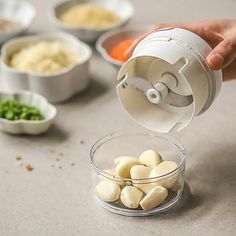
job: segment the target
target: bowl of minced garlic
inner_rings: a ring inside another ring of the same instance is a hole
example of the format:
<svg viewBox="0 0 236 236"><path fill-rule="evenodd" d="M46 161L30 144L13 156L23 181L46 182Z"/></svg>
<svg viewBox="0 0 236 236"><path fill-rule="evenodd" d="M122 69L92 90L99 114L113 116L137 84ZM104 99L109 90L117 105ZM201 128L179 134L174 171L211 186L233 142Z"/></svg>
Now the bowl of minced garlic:
<svg viewBox="0 0 236 236"><path fill-rule="evenodd" d="M78 55L77 55L69 48L65 46L62 42L58 41L49 41L43 40L38 42L33 43L22 48L18 51L13 54L9 61L9 64L11 67L20 71L42 73L47 74L58 73L77 63L80 59Z"/></svg>
<svg viewBox="0 0 236 236"><path fill-rule="evenodd" d="M30 90L46 97L51 102L60 102L66 100L76 93L81 91L87 88L90 82L89 71L89 63L92 53L90 47L73 36L65 33L56 32L54 33L41 34L33 36L20 37L9 41L2 46L1 53L2 54L1 61L3 83L6 89L11 90Z"/></svg>
<svg viewBox="0 0 236 236"><path fill-rule="evenodd" d="M69 9L58 18L65 24L76 26L87 27L94 29L98 29L110 27L115 25L120 24L121 20L120 16L114 11L108 9L102 6L97 4L86 3L84 4L80 4Z"/></svg>
<svg viewBox="0 0 236 236"><path fill-rule="evenodd" d="M53 19L57 26L62 29L68 32L73 34L78 37L82 40L86 42L94 42L100 35L108 30L116 28L123 25L127 24L132 17L134 12L132 4L127 0L108 0L110 1L104 0L97 1L89 0L91 1L69 0L71 1L66 1L57 5L53 8Z"/></svg>

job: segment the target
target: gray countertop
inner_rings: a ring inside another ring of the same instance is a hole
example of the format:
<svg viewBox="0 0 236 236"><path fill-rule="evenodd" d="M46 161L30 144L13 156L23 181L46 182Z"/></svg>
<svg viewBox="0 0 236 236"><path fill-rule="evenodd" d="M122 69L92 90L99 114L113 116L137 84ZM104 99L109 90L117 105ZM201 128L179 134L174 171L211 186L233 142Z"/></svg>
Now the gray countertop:
<svg viewBox="0 0 236 236"><path fill-rule="evenodd" d="M89 151L92 144L100 137L112 131L119 130L140 130L139 126L135 124L122 109L115 94L116 76L117 71L111 66L105 63L95 52L91 64L91 76L93 80L91 87L85 92L74 97L64 104L57 105L59 113L55 124L48 133L37 137L23 136L12 136L0 132L0 236L31 236L35 235L64 236L82 235L87 236L111 236L188 235L236 235L236 81L224 83L219 96L209 111L194 120L188 128L178 137L184 144L189 152L186 173L186 185L182 201L173 209L166 213L151 218L129 218L113 214L100 207L95 200L92 194L92 177L89 160ZM230 0L186 1L142 0L133 1L137 13L132 23L155 23L169 21L193 20L211 18L235 18L236 0ZM29 32L35 32L55 29L48 21L45 10L52 4L47 0L32 1L38 9L38 14L34 24ZM31 173L16 164L16 158L19 154L23 158L22 162L32 164L34 169ZM61 153L65 156L58 163L56 159ZM75 166L70 166L71 162L75 162ZM79 143L82 138L84 143Z"/></svg>

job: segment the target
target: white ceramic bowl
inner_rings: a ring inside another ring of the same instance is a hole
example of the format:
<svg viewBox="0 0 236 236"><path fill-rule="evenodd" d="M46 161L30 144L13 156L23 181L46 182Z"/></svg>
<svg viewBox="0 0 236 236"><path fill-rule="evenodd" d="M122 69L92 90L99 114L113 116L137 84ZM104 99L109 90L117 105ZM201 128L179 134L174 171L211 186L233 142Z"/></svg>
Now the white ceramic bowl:
<svg viewBox="0 0 236 236"><path fill-rule="evenodd" d="M140 36L141 36L151 29L152 25L133 25L135 26L130 26L119 29L116 29L105 33L97 40L96 44L96 48L97 50L105 60L119 69L123 64L124 63L117 60L116 60L109 55L109 53L117 44L126 39L135 39Z"/></svg>
<svg viewBox="0 0 236 236"><path fill-rule="evenodd" d="M119 1L121 0L70 0L68 1L64 1L54 6L52 10L52 19L55 24L61 29L66 31L76 36L82 40L86 42L92 43L96 41L97 38L107 31L118 27L126 25L133 16L134 14L134 10L133 6L129 0L125 0ZM88 3L86 2L98 4L103 6L110 10L114 11L115 12L119 15L122 20L121 20L120 24L111 27L99 29L95 29L87 27L76 26L72 26L64 23L58 18L64 12L72 7L82 3Z"/></svg>
<svg viewBox="0 0 236 236"><path fill-rule="evenodd" d="M2 56L1 61L3 85L5 89L9 91L20 90L29 90L40 94L46 97L48 101L54 103L63 101L69 99L73 95L87 88L90 82L89 71L89 62L92 53L90 47L73 36L65 33L57 32L55 33L50 33L33 36L22 37L11 40L4 44L2 48ZM79 56L80 60L77 64L72 65L59 73L50 74L46 74L31 72L22 72L13 68L8 65L8 61L12 54L21 48L33 43L39 42L43 40L46 41L54 40L59 41L73 50L73 52Z"/></svg>
<svg viewBox="0 0 236 236"><path fill-rule="evenodd" d="M11 38L23 32L28 29L28 28L31 24L36 14L35 8L27 1L28 2L21 0L0 0L0 18L4 18L18 22L22 25L17 29L12 31L2 32L0 34L0 44L1 44Z"/></svg>
<svg viewBox="0 0 236 236"><path fill-rule="evenodd" d="M37 94L27 91L20 91L18 92L9 93L7 92L0 92L0 100L11 99L11 100L15 100L22 103L33 106L39 109L43 115L44 115L45 119L38 121L19 120L15 121L11 121L6 119L0 118L0 130L1 130L8 133L15 134L26 134L35 135L43 133L47 131L53 122L55 118L57 113L56 109L53 105L49 104L45 98Z"/></svg>

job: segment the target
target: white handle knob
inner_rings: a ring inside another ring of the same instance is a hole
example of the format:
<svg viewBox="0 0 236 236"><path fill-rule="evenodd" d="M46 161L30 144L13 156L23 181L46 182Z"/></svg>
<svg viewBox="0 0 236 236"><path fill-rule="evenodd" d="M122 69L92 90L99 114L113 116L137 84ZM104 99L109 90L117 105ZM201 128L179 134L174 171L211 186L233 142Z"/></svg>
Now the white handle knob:
<svg viewBox="0 0 236 236"><path fill-rule="evenodd" d="M156 85L155 83L155 88L148 89L146 93L146 95L149 101L154 104L158 104L159 103L167 96L168 92L168 88L165 84L161 83L157 83Z"/></svg>

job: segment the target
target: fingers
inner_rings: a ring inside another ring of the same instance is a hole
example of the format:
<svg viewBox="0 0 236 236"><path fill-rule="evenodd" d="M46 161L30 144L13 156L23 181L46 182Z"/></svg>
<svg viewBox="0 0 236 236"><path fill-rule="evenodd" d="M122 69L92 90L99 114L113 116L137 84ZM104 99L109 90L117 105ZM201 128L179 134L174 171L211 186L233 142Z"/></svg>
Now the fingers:
<svg viewBox="0 0 236 236"><path fill-rule="evenodd" d="M225 81L229 80L236 79L236 57L233 62L228 66L222 70L223 74L223 80Z"/></svg>
<svg viewBox="0 0 236 236"><path fill-rule="evenodd" d="M134 50L140 41L146 37L146 36L155 31L165 28L176 28L176 27L185 29L193 32L200 35L201 36L203 35L203 31L201 25L200 25L196 23L187 23L189 24L183 23L163 23L165 24L160 24L156 25L153 29L149 31L145 34L136 39L130 47L126 52L126 57L129 58L132 56Z"/></svg>
<svg viewBox="0 0 236 236"><path fill-rule="evenodd" d="M225 39L216 46L213 50L207 57L207 62L210 68L214 70L218 70L224 68L230 64L236 57L236 43L233 42L227 39Z"/></svg>
<svg viewBox="0 0 236 236"><path fill-rule="evenodd" d="M216 70L222 69L228 66L236 57L236 38L232 39L232 36L225 38L224 32L227 27L228 21L221 21L224 23L223 25L216 21L204 21L206 22L183 23L169 23L159 24L154 27L152 31L150 31L144 35L135 40L131 47L130 47L126 53L126 56L129 58L132 54L135 48L141 40L145 38L146 36L152 32L159 30L163 28L182 28L193 32L197 34L208 42L210 46L214 48L212 52L208 55L207 60L208 65L211 69Z"/></svg>
<svg viewBox="0 0 236 236"><path fill-rule="evenodd" d="M213 51L209 54L207 58L207 62L210 68L214 70L218 70L227 67L236 57L236 39L232 37L226 40L223 36L223 32L227 27L228 21L222 21L222 20L218 22L216 21L199 22L191 23L182 23L160 24L156 26L156 29L164 28L168 27L181 28L191 31L197 34L204 39L213 47L214 47Z"/></svg>
<svg viewBox="0 0 236 236"><path fill-rule="evenodd" d="M204 31L204 25L201 23L196 22L194 23L169 23L159 24L155 26L155 28L156 30L164 28L182 28L190 31L197 34L202 37L205 35L203 35Z"/></svg>

